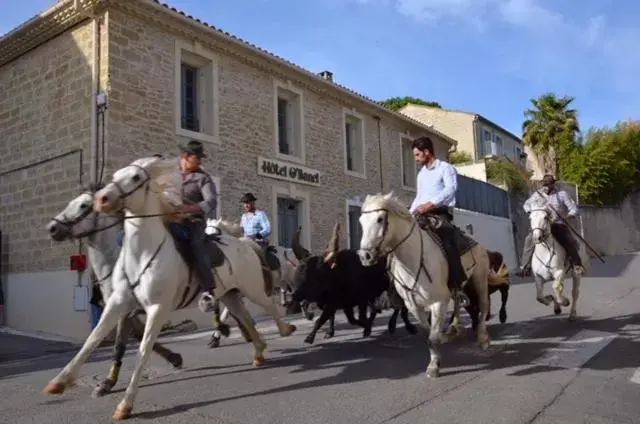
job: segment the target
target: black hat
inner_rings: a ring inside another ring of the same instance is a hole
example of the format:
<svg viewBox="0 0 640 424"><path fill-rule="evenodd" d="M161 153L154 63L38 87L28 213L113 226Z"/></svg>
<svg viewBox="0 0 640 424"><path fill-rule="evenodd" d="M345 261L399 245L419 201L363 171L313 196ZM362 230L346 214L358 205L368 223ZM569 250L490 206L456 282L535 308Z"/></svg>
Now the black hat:
<svg viewBox="0 0 640 424"><path fill-rule="evenodd" d="M240 200L241 203L244 203L255 202L257 199L253 194L249 192L250 193L245 193Z"/></svg>
<svg viewBox="0 0 640 424"><path fill-rule="evenodd" d="M191 140L187 143L179 146L180 150L185 153L190 153L194 154L200 158L207 157L203 150L203 146L202 143L196 140Z"/></svg>
<svg viewBox="0 0 640 424"><path fill-rule="evenodd" d="M556 181L553 175L549 174L545 174L542 180L542 185L543 187L547 187L554 184Z"/></svg>

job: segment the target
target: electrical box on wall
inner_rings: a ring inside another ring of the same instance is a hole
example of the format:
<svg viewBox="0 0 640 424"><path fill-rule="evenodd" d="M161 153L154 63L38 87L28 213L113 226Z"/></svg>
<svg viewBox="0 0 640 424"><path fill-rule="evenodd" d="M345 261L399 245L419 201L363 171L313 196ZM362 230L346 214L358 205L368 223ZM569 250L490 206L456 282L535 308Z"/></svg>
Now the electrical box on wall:
<svg viewBox="0 0 640 424"><path fill-rule="evenodd" d="M81 272L87 269L87 256L83 254L76 254L70 256L69 269L72 271L79 271Z"/></svg>
<svg viewBox="0 0 640 424"><path fill-rule="evenodd" d="M74 311L87 311L89 308L89 291L87 286L74 286L73 299Z"/></svg>

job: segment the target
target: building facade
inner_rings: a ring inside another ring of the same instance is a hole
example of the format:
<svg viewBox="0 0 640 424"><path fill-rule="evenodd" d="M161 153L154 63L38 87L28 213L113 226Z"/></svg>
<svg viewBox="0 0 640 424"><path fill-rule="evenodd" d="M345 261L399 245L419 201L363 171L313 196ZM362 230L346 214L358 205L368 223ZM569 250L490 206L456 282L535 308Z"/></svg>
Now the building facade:
<svg viewBox="0 0 640 424"><path fill-rule="evenodd" d="M301 242L313 251L323 250L335 221L342 223L342 246L353 245L359 238L359 207L366 194L392 191L408 203L414 197L416 168L410 149L411 139L426 134L434 139L438 156L445 158L454 140L407 116L387 110L371 100L332 82L331 73L316 74L152 0L63 0L0 39L0 130L3 142L0 149L0 229L3 235L2 263L6 324L19 330L36 331L80 339L89 332L89 314L87 310L87 276L69 270L69 256L78 251L78 244L50 242L44 227L83 187L140 157L155 153L178 154L177 144L194 138L203 142L208 156L204 168L215 177L220 197L218 211L224 218L239 219L241 194L251 190L258 199L258 207L267 210L273 225L272 242L288 246L295 228L302 227ZM198 322L209 318L195 311Z"/></svg>

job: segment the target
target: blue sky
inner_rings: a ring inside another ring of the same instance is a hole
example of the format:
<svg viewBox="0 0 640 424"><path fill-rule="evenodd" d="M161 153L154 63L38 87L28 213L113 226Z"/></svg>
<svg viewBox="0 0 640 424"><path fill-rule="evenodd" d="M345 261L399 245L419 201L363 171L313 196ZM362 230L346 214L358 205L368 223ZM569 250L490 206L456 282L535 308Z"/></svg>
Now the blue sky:
<svg viewBox="0 0 640 424"><path fill-rule="evenodd" d="M445 107L478 112L519 135L524 109L528 106L530 98L546 91L575 96L582 127L610 125L621 119L640 117L640 2L621 0L239 0L225 1L197 0L173 0L171 5L252 42L315 72L327 69L333 72L337 82L375 99L407 95L438 101ZM4 33L55 1L49 0L30 0L23 2L0 0L0 33Z"/></svg>

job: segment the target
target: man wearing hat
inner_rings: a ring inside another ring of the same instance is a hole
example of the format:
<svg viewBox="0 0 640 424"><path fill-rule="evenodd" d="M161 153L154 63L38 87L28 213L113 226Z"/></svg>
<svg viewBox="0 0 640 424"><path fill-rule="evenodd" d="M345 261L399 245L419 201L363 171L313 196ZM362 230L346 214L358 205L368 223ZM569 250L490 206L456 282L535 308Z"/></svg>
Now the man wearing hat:
<svg viewBox="0 0 640 424"><path fill-rule="evenodd" d="M251 193L245 193L240 200L243 205L244 212L241 218L241 225L245 231L245 236L251 238L259 244L265 250L268 246L268 238L271 233L271 225L268 216L264 211L255 208L256 197Z"/></svg>
<svg viewBox="0 0 640 424"><path fill-rule="evenodd" d="M575 202L566 191L557 189L555 185L556 181L553 175L548 174L543 177L541 191L546 195L546 199L554 208L559 213L563 214L565 220L574 218L578 213L578 208ZM566 251L573 264L573 270L576 275L582 275L584 270L575 240L570 230L565 222L561 218L557 218L557 220L551 224L551 234ZM521 258L521 267L515 274L521 277L525 276L530 269L530 264L535 247L532 236L532 232L529 232L525 240ZM540 194L536 192L522 205L525 212L530 213L532 208L532 204L538 200Z"/></svg>
<svg viewBox="0 0 640 424"><path fill-rule="evenodd" d="M216 310L216 306L213 292L215 284L207 252L205 252L204 245L206 218L215 212L217 205L217 190L211 176L200 168L202 158L206 157L203 151L202 142L192 140L180 147L181 153L179 164L183 182L181 190L183 204L177 207L177 212L187 215L180 224L187 230L195 262L195 271L204 292L199 302L199 308L204 312Z"/></svg>

